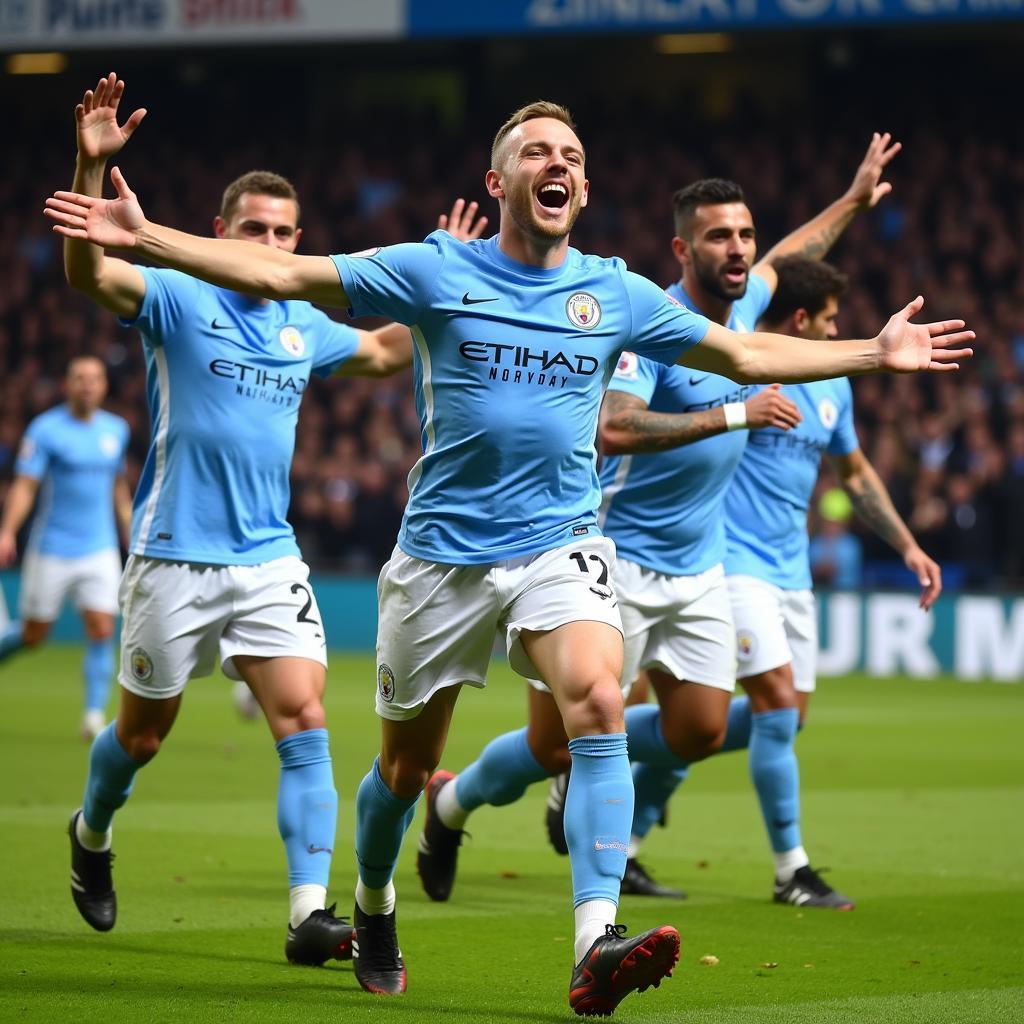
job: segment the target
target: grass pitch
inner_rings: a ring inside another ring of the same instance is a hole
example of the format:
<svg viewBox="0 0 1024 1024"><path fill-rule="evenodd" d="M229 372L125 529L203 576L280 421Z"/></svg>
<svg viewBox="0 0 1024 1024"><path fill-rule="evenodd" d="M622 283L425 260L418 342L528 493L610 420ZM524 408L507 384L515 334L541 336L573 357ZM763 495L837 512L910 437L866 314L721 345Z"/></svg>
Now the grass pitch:
<svg viewBox="0 0 1024 1024"><path fill-rule="evenodd" d="M413 863L419 819L409 834L396 878L400 937L409 968L409 993L400 1000L361 993L347 963L318 969L290 966L282 958L287 913L285 862L275 825L276 755L264 724L238 721L222 678L191 683L175 730L158 759L138 775L134 794L115 822L119 924L103 936L79 919L69 896L67 818L80 801L88 749L77 737L80 690L77 650L52 648L6 663L0 671L0 866L0 1021L219 1022L373 1021L541 1022L570 1020L566 997L572 955L568 864L549 849L542 828L544 786L535 786L519 804L473 815L451 903L431 905L419 888ZM803 911L771 904L771 862L743 754L729 754L696 768L671 807L669 828L652 832L643 859L659 879L689 890L685 904L624 897L619 917L634 930L674 922L683 934L683 957L674 977L656 991L628 998L616 1015L622 1021L700 1024L827 1024L831 1022L987 1024L1023 1021L1024 850L1024 686L850 679L822 684L800 740L805 842L816 866L831 865L836 886L859 901L854 913ZM354 867L351 849L354 791L374 755L378 729L372 710L373 666L369 658L334 656L327 701L341 814L332 880L340 912L350 912ZM524 721L524 686L502 665L495 665L488 691L463 693L444 765L458 771L494 735Z"/></svg>

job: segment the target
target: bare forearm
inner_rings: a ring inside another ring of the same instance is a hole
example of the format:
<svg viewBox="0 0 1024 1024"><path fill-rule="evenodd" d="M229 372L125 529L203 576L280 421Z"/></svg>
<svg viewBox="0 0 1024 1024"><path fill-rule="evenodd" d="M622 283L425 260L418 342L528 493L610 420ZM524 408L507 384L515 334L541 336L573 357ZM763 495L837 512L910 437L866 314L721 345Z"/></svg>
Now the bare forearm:
<svg viewBox="0 0 1024 1024"><path fill-rule="evenodd" d="M657 452L681 447L727 431L727 425L723 408L717 407L702 412L673 414L630 408L617 411L606 417L602 425L602 441L606 454L628 454Z"/></svg>
<svg viewBox="0 0 1024 1024"><path fill-rule="evenodd" d="M127 543L131 533L132 503L130 490L126 481L119 481L115 486L114 498L115 504L115 512L121 537Z"/></svg>
<svg viewBox="0 0 1024 1024"><path fill-rule="evenodd" d="M880 368L878 346L876 340L836 341L815 341L787 336L758 332L738 336L745 350L738 367L726 374L741 383L801 383L874 372Z"/></svg>
<svg viewBox="0 0 1024 1024"><path fill-rule="evenodd" d="M86 290L99 281L105 257L103 249L85 240L65 237L63 249L66 280L75 287ZM89 160L80 156L76 163L72 191L91 196L101 197L105 170L105 161Z"/></svg>
<svg viewBox="0 0 1024 1024"><path fill-rule="evenodd" d="M33 506L38 488L34 481L26 477L17 477L10 486L0 522L0 532L15 537L29 515Z"/></svg>
<svg viewBox="0 0 1024 1024"><path fill-rule="evenodd" d="M903 556L916 543L909 529L898 513L884 484L869 464L858 473L842 482L859 517L875 534Z"/></svg>
<svg viewBox="0 0 1024 1024"><path fill-rule="evenodd" d="M858 205L856 201L845 196L833 203L811 220L784 238L769 251L764 258L767 263L783 256L798 255L813 259L822 259L858 212Z"/></svg>

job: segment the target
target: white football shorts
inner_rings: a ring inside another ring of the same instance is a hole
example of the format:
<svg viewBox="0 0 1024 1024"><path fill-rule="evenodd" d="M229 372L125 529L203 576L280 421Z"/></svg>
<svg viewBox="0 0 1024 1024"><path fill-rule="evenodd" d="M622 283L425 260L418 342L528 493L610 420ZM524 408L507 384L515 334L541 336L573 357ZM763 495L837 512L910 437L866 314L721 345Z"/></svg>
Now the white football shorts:
<svg viewBox="0 0 1024 1024"><path fill-rule="evenodd" d="M701 573L683 576L666 575L620 557L616 564L614 582L620 605L624 637L623 689L627 692L641 669L660 669L676 679L730 691L734 691L736 678L735 631L723 566L718 564Z"/></svg>
<svg viewBox="0 0 1024 1024"><path fill-rule="evenodd" d="M93 611L116 615L118 611L118 587L122 567L118 549L110 548L77 558L68 558L28 551L23 560L19 601L19 609L21 618L41 622L54 622L58 617L65 599L70 598L77 612Z"/></svg>
<svg viewBox="0 0 1024 1024"><path fill-rule="evenodd" d="M435 691L463 683L483 688L496 631L503 630L511 668L528 679L539 674L521 646L520 636L523 630L548 631L573 621L600 621L622 630L616 596L611 584L616 552L611 539L593 536L546 552L485 565L449 565L423 561L396 549L380 573L378 584L377 690L376 713L392 721L415 718Z"/></svg>
<svg viewBox="0 0 1024 1024"><path fill-rule="evenodd" d="M736 653L740 680L792 663L795 689L802 692L814 692L816 685L817 639L816 601L811 590L785 590L759 578L743 575L729 575L727 580L736 630Z"/></svg>
<svg viewBox="0 0 1024 1024"><path fill-rule="evenodd" d="M166 699L182 693L189 679L210 675L218 655L225 675L236 680L241 679L231 660L237 655L306 658L327 666L323 624L309 580L309 567L298 557L288 556L252 566L226 566L176 562L131 555L126 566L119 591L123 617L119 682L129 691L145 698Z"/></svg>

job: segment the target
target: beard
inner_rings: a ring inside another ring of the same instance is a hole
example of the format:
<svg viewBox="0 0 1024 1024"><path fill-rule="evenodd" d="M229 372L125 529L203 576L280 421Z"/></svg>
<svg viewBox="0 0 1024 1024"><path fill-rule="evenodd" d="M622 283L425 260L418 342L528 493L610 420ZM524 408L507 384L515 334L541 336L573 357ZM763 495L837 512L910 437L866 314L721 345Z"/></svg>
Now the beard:
<svg viewBox="0 0 1024 1024"><path fill-rule="evenodd" d="M749 271L743 281L733 285L723 280L716 267L709 263L702 262L694 252L693 257L693 268L697 280L705 292L725 302L732 302L742 298L745 294L749 279Z"/></svg>
<svg viewBox="0 0 1024 1024"><path fill-rule="evenodd" d="M571 192L566 205L568 210L564 218L557 221L540 220L537 216L534 207L534 196L532 184L516 182L506 187L506 208L513 221L525 236L548 242L557 242L569 235L581 210L582 195L576 191Z"/></svg>

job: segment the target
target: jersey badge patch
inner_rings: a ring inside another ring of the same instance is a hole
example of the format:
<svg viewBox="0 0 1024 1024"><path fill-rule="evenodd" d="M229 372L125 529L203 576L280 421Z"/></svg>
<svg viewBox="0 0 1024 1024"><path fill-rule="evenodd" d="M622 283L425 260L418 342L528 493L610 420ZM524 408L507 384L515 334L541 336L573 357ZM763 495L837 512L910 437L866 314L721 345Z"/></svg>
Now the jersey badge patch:
<svg viewBox="0 0 1024 1024"><path fill-rule="evenodd" d="M382 701L386 703L390 703L394 700L395 692L395 677L393 671L386 663L382 663L378 668L377 675L378 690Z"/></svg>
<svg viewBox="0 0 1024 1024"><path fill-rule="evenodd" d="M131 653L131 668L133 677L140 682L147 682L152 678L154 669L152 660L147 652L142 647L135 647Z"/></svg>
<svg viewBox="0 0 1024 1024"><path fill-rule="evenodd" d="M623 351L620 355L615 371L614 376L621 379L634 380L638 380L638 357L634 353L627 351Z"/></svg>
<svg viewBox="0 0 1024 1024"><path fill-rule="evenodd" d="M305 342L302 333L297 328L290 326L286 326L279 332L279 341L286 352L297 358L301 357L305 351Z"/></svg>
<svg viewBox="0 0 1024 1024"><path fill-rule="evenodd" d="M749 661L755 654L757 647L757 642L756 638L752 633L745 631L739 631L737 634L737 656L740 661Z"/></svg>
<svg viewBox="0 0 1024 1024"><path fill-rule="evenodd" d="M573 325L581 329L590 330L596 327L600 321L602 313L600 305L595 297L585 292L578 292L570 296L566 304L566 311L568 318Z"/></svg>
<svg viewBox="0 0 1024 1024"><path fill-rule="evenodd" d="M831 429L836 425L838 418L838 410L836 404L829 398L822 398L818 404L818 414L822 423L827 429Z"/></svg>

